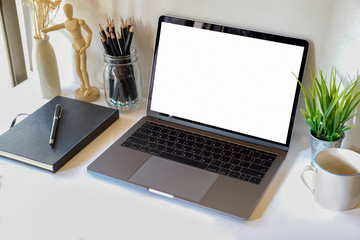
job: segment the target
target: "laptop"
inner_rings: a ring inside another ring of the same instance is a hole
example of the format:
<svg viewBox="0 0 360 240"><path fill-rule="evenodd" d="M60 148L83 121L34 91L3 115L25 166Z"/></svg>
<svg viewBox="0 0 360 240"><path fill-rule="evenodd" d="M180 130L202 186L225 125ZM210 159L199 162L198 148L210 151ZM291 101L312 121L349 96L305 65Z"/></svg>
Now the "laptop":
<svg viewBox="0 0 360 240"><path fill-rule="evenodd" d="M190 203L245 220L249 218L286 156L290 142L299 94L299 88L296 77L301 80L304 74L309 46L308 40L279 35L170 16L160 16L158 23L146 115L137 122L93 162L88 167L88 172L127 183L169 198L180 199Z"/></svg>

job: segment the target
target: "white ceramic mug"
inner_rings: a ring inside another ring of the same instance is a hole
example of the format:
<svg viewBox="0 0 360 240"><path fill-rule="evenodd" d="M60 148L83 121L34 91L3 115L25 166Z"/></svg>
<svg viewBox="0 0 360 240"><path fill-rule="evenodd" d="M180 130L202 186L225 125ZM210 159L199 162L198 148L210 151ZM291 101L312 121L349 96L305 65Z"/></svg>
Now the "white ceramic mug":
<svg viewBox="0 0 360 240"><path fill-rule="evenodd" d="M313 194L317 202L322 206L329 209L338 210L348 210L354 208L360 201L360 154L350 150L342 148L330 148L320 152L316 155L314 167L308 166L302 171L301 176L303 181ZM304 179L304 172L311 171L313 179L309 180L309 178Z"/></svg>

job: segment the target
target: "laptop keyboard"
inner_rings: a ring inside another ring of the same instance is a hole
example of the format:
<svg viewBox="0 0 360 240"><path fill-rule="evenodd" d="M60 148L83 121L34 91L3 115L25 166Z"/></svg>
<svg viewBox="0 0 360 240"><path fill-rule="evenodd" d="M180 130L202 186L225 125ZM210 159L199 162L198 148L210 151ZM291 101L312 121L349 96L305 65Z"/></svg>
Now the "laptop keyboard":
<svg viewBox="0 0 360 240"><path fill-rule="evenodd" d="M201 135L151 122L146 122L123 143L122 146L148 153L154 155L166 158L171 160L217 173L253 183L258 184L264 176L271 165L276 156L275 154L231 143Z"/></svg>

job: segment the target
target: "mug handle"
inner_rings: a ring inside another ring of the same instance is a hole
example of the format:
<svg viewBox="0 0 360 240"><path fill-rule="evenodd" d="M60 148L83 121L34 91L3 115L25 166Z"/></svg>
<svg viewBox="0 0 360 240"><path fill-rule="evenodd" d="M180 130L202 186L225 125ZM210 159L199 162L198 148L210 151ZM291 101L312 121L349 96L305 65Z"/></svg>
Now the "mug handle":
<svg viewBox="0 0 360 240"><path fill-rule="evenodd" d="M311 172L316 173L316 170L311 166L307 166L302 170L301 177L302 180L306 186L311 192L313 194L315 193L315 189L312 187L310 185L305 179L304 177L304 173L308 171L313 171Z"/></svg>

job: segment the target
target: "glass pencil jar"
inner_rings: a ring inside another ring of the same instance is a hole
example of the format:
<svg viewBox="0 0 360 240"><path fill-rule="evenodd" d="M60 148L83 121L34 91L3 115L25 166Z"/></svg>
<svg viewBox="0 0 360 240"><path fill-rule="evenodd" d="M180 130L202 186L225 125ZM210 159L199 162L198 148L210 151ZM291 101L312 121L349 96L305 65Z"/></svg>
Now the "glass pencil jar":
<svg viewBox="0 0 360 240"><path fill-rule="evenodd" d="M137 110L141 104L141 84L142 80L140 68L137 61L138 59L136 48L132 47L129 55L119 56L114 56L108 55L104 52L104 64L103 73L104 85L105 99L108 105L113 108L117 109L121 112L129 112Z"/></svg>

